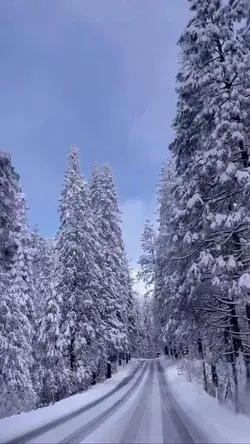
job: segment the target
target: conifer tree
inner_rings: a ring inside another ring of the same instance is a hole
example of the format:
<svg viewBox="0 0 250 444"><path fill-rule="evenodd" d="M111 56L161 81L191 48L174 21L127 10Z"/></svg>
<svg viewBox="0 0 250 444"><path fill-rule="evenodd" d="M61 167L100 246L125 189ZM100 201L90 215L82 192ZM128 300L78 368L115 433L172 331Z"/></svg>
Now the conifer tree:
<svg viewBox="0 0 250 444"><path fill-rule="evenodd" d="M14 171L9 157L3 154L0 158L1 214L1 254L2 258L1 265L1 279L0 340L0 353L1 357L0 368L0 385L1 389L0 404L0 412L2 416L9 415L36 407L36 395L33 387L31 375L32 359L32 350L34 319L33 299L34 293L32 274L32 263L29 237L26 218L26 203L18 182L19 177Z"/></svg>
<svg viewBox="0 0 250 444"><path fill-rule="evenodd" d="M146 317L145 312L145 301L142 296L135 292L134 296L134 300L135 306L134 304L135 313L136 329L131 346L131 352L134 357L139 358L148 358L150 353L149 351L149 347L145 321Z"/></svg>
<svg viewBox="0 0 250 444"><path fill-rule="evenodd" d="M245 17L244 2L229 1L225 4L218 0L189 0L190 6L193 16L179 42L181 49L181 67L178 77L178 92L179 100L175 125L176 137L171 149L176 158L177 183L174 188L175 208L171 223L171 255L175 265L175 278L173 284L174 306L178 308L180 327L174 334L182 338L187 331L192 344L196 343L201 359L205 359L205 351L202 336L213 333L221 328L220 340L224 345L228 363L231 365L234 388L236 409L238 409L237 392L238 381L235 360L240 353L244 353L248 345L243 343L242 328L246 329L243 322L239 321L240 311L239 302L243 297L242 284L247 281L246 271L249 263L248 251L249 225L249 165L248 158L249 146L248 115L250 85L249 62L249 53L244 42L237 30L236 21L240 21ZM212 290L204 292L205 287Z"/></svg>
<svg viewBox="0 0 250 444"><path fill-rule="evenodd" d="M155 276L156 256L155 258L156 250L156 236L154 228L150 221L147 218L145 225L141 240L141 244L143 252L139 259L138 263L140 267L140 270L138 274L138 278L143 280L147 288L154 285L155 281Z"/></svg>
<svg viewBox="0 0 250 444"><path fill-rule="evenodd" d="M91 188L91 195L92 207L96 217L96 222L98 230L102 253L103 292L105 303L105 308L103 313L103 317L105 328L105 341L107 345L107 351L108 357L114 359L117 354L128 350L128 312L129 296L131 289L131 280L122 236L121 225L121 216L119 208L117 191L115 186L113 174L109 166L105 165L101 172L96 166L93 172Z"/></svg>
<svg viewBox="0 0 250 444"><path fill-rule="evenodd" d="M40 234L38 229L36 227L31 234L32 260L32 269L35 292L34 299L34 304L36 315L37 320L43 311L45 302L44 299L47 292L47 287L49 287L51 278L51 273L54 256L54 240L50 240L46 239Z"/></svg>
<svg viewBox="0 0 250 444"><path fill-rule="evenodd" d="M33 348L35 359L33 374L34 385L39 396L39 405L46 405L60 399L61 389L60 382L62 369L64 368L64 362L60 344L60 330L62 318L61 314L62 304L62 299L56 290L57 284L57 277L56 273L59 269L52 241L48 241L44 239L36 233L34 234L33 245L35 252L32 258L36 261L33 265L36 278L34 279L36 288L36 331Z"/></svg>
<svg viewBox="0 0 250 444"><path fill-rule="evenodd" d="M58 296L62 301L62 308L61 341L65 364L64 368L65 394L78 392L89 385L98 365L99 353L102 347L102 325L100 317L100 312L103 306L101 298L100 283L102 278L99 263L98 256L100 249L95 229L90 204L88 187L80 171L79 149L73 145L70 152L69 165L65 178L60 207L60 218L61 222L59 231L56 241L56 251L58 262L56 289Z"/></svg>

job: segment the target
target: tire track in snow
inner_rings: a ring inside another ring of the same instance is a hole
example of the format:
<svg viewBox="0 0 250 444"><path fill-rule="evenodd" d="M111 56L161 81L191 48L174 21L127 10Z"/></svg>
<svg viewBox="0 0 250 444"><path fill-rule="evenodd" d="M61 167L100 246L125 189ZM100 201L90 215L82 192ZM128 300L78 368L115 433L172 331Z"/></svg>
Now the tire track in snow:
<svg viewBox="0 0 250 444"><path fill-rule="evenodd" d="M162 415L163 441L164 444L170 443L177 444L209 443L208 439L203 436L191 419L189 419L185 413L177 403L172 393L166 378L164 369L159 360L157 366L161 397Z"/></svg>
<svg viewBox="0 0 250 444"><path fill-rule="evenodd" d="M5 444L24 444L29 442L45 434L76 417L96 406L110 397L121 389L125 386L136 376L143 365L142 361L136 368L131 375L127 376L110 391L104 395L97 399L82 407L77 410L62 416L33 430L5 441Z"/></svg>
<svg viewBox="0 0 250 444"><path fill-rule="evenodd" d="M145 427L150 425L144 420L148 412L147 408L150 404L150 398L152 398L153 380L155 369L155 363L153 360L150 364L149 374L147 379L146 379L142 393L139 398L134 409L132 417L125 430L119 442L122 444L128 443L129 444L140 442L137 438L141 436L142 431L145 435Z"/></svg>
<svg viewBox="0 0 250 444"><path fill-rule="evenodd" d="M142 371L140 375L136 380L130 389L117 401L108 409L104 412L100 414L92 420L85 424L74 432L61 441L60 444L78 444L99 427L108 419L128 400L134 389L138 387L142 381L145 374L148 368L147 362L144 366Z"/></svg>

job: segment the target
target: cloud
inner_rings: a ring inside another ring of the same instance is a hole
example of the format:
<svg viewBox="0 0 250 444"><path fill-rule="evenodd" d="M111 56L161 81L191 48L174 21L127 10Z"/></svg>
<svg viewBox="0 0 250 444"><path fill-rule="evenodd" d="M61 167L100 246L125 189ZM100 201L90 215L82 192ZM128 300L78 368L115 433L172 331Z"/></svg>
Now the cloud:
<svg viewBox="0 0 250 444"><path fill-rule="evenodd" d="M176 45L179 37L188 19L188 2L181 0L176 0L169 6L165 0L139 0L135 1L127 0L106 0L101 2L97 0L73 0L69 3L65 0L72 15L76 14L79 20L90 23L103 37L105 43L116 49L118 53L122 55L121 60L122 78L124 93L121 100L117 102L113 113L113 122L121 118L121 114L129 119L128 138L129 145L135 150L139 150L146 160L157 164L166 159L168 146L173 136L171 127L175 112L176 103L175 82L178 66L178 49Z"/></svg>
<svg viewBox="0 0 250 444"><path fill-rule="evenodd" d="M5 44L1 61L2 67L0 75L1 93L0 110L3 116L0 126L0 140L1 148L11 151L14 163L20 173L31 210L30 221L32 225L37 221L44 235L50 235L56 230L58 223L56 213L62 181L62 175L67 163L67 150L71 143L77 143L84 151L84 170L88 175L93 159L101 161L108 159L117 171L116 176L123 202L125 241L131 261L135 264L140 254L140 240L145 219L154 217L155 203L149 201L160 164L166 158L168 144L172 137L171 123L174 116L176 99L174 91L177 68L177 53L176 42L188 18L187 1L179 0L168 2L164 0L56 0L52 2L30 2L28 9L23 1L2 0L0 8L3 19L0 34Z"/></svg>

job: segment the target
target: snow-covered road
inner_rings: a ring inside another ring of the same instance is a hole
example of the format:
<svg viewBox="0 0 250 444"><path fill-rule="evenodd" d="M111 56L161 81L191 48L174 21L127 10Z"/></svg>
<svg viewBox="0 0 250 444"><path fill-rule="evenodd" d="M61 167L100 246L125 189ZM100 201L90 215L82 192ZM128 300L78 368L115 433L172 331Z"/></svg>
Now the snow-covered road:
<svg viewBox="0 0 250 444"><path fill-rule="evenodd" d="M193 425L187 422L187 418L180 412L169 389L165 375L165 370L158 359L144 362L129 382L121 387L105 399L72 418L29 441L29 444L48 443L84 443L89 444L102 443L184 443L204 442L209 442L197 434L197 430L193 430Z"/></svg>

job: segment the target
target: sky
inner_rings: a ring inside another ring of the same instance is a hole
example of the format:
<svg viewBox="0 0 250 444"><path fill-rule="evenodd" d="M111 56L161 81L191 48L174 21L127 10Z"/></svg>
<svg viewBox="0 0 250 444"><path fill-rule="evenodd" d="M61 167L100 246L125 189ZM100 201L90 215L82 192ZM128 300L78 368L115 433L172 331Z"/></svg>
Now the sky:
<svg viewBox="0 0 250 444"><path fill-rule="evenodd" d="M109 162L115 173L123 219L124 236L128 255L134 266L140 254L140 239L146 217L155 220L155 191L161 166L168 156L168 146L173 136L171 126L176 109L175 80L178 68L178 48L176 43L189 18L188 0L0 0L0 149L11 153L14 166L21 176L21 182L28 201L30 226L37 225L44 236L52 237L58 228L58 203L70 145L75 144L80 147L84 176L89 177L93 162Z"/></svg>

